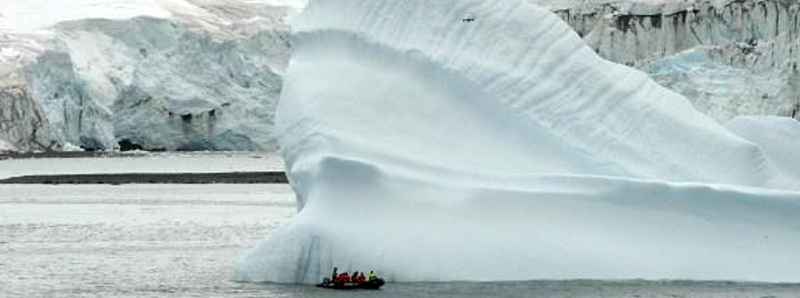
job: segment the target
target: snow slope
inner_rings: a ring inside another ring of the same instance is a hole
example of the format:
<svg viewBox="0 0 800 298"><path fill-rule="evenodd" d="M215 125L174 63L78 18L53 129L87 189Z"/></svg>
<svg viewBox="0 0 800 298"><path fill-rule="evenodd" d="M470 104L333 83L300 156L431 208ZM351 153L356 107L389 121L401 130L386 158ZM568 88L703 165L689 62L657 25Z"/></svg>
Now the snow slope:
<svg viewBox="0 0 800 298"><path fill-rule="evenodd" d="M278 110L277 125L279 140L300 210L294 221L241 259L238 280L301 283L316 283L336 265L341 271L375 269L393 281L500 280L597 278L698 279L797 281L800 243L800 184L775 165L769 151L736 135L692 107L685 98L654 83L643 73L602 59L553 13L524 1L438 0L320 0L312 2L294 22L295 47ZM468 15L478 16L474 22L461 21Z"/></svg>

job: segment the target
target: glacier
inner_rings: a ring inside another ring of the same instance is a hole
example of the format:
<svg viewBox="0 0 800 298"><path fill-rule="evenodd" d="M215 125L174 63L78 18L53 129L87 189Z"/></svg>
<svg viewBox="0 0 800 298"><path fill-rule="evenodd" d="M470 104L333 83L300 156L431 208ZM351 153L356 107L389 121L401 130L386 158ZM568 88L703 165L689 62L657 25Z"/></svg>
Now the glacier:
<svg viewBox="0 0 800 298"><path fill-rule="evenodd" d="M9 101L24 102L42 113L45 120L11 119L20 130L38 132L35 137L19 138L20 132L4 138L22 151L40 151L79 146L89 150L108 150L119 148L120 143L156 150L274 150L275 143L272 134L273 116L290 50L286 20L297 12L296 1L246 0L207 1L203 0L143 0L129 1L107 0L51 1L5 1L0 7L0 79L6 92L0 93L0 107L13 106ZM29 118L40 113L26 112Z"/></svg>
<svg viewBox="0 0 800 298"><path fill-rule="evenodd" d="M684 95L702 112L723 123L739 116L758 115L770 115L789 116L800 120L800 89L797 85L800 74L797 67L800 60L800 5L797 1L765 0L612 1L606 0L574 1L530 0L547 6L566 21L602 56L613 61L637 67L650 73L657 82Z"/></svg>
<svg viewBox="0 0 800 298"><path fill-rule="evenodd" d="M780 165L800 148L797 142L783 142L795 132L761 127L785 128L794 124L758 118L738 119L726 127L696 109L684 97L657 84L644 73L603 59L555 14L523 0L441 0L315 0L292 21L294 52L289 64L276 117L276 134L299 206L294 220L242 257L235 278L252 282L316 283L336 265L342 271L375 269L392 281L513 280L544 279L666 279L798 281L800 257L800 192L799 167ZM475 22L461 21L466 16L475 16Z"/></svg>

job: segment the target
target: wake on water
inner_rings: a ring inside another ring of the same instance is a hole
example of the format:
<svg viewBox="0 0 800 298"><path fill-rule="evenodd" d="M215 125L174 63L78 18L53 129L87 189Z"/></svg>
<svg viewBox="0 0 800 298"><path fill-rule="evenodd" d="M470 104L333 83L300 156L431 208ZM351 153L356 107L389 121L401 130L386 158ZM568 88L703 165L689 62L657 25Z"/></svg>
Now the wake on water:
<svg viewBox="0 0 800 298"><path fill-rule="evenodd" d="M572 279L668 279L797 281L800 274L800 167L783 166L800 144L766 136L774 130L760 129L761 134L744 133L755 129L785 126L768 119L740 119L727 129L694 109L686 99L654 83L641 72L600 59L560 18L523 0L502 1L468 0L315 0L294 21L294 52L279 105L277 127L288 174L298 199L298 217L242 258L237 274L239 280L315 284L335 266L344 271L375 269L392 281ZM462 22L463 15L479 15L473 22Z"/></svg>

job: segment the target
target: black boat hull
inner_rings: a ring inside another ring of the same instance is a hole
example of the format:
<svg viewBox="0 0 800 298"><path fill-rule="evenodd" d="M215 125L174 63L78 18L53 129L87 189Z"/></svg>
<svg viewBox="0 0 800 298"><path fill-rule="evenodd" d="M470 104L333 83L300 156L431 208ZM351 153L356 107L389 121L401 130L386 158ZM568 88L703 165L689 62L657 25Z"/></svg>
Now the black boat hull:
<svg viewBox="0 0 800 298"><path fill-rule="evenodd" d="M377 280L367 282L362 284L348 283L343 284L333 283L324 283L318 284L315 286L322 288L340 290L356 290L360 289L369 290L379 290L385 283L384 279L375 279Z"/></svg>

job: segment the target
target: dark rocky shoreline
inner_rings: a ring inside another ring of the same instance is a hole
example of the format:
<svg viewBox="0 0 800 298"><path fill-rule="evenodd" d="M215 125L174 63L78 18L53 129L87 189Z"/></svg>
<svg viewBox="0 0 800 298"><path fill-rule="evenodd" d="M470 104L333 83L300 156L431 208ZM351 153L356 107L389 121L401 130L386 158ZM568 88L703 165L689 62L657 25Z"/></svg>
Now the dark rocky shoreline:
<svg viewBox="0 0 800 298"><path fill-rule="evenodd" d="M84 158L107 157L133 157L146 156L151 153L149 152L123 153L115 151L51 151L47 152L40 152L32 153L34 152L20 153L0 153L0 160L17 159L51 158Z"/></svg>
<svg viewBox="0 0 800 298"><path fill-rule="evenodd" d="M61 175L39 175L23 176L0 180L0 184L49 184L53 185L62 184L109 184L113 185L130 184L284 184L289 182L284 172L280 171L271 171L269 172L232 172L210 173L136 173L114 174L83 174Z"/></svg>

